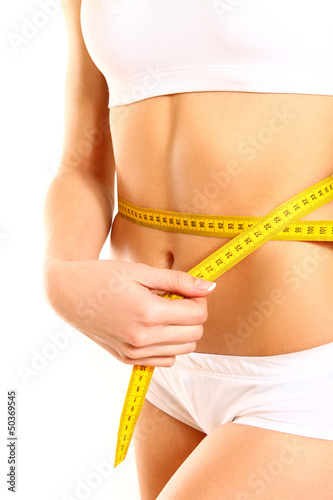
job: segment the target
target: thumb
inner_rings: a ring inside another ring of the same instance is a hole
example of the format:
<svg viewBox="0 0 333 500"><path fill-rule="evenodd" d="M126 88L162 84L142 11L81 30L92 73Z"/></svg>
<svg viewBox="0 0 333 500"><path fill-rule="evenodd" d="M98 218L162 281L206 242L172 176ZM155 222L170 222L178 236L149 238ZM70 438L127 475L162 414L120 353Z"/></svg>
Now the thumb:
<svg viewBox="0 0 333 500"><path fill-rule="evenodd" d="M197 278L185 272L178 270L173 270L161 268L157 268L144 264L138 277L141 284L153 290L160 290L166 292L172 292L182 296L191 297L203 296L215 289L216 283L211 281Z"/></svg>

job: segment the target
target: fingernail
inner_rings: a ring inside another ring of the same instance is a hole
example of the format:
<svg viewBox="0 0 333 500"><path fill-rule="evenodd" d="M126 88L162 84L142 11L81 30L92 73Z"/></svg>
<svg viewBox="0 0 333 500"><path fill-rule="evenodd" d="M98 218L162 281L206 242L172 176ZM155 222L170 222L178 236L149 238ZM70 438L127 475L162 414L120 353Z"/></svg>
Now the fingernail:
<svg viewBox="0 0 333 500"><path fill-rule="evenodd" d="M211 291L215 288L216 284L215 282L211 283L210 281L198 279L198 280L196 283L196 288L203 290Z"/></svg>

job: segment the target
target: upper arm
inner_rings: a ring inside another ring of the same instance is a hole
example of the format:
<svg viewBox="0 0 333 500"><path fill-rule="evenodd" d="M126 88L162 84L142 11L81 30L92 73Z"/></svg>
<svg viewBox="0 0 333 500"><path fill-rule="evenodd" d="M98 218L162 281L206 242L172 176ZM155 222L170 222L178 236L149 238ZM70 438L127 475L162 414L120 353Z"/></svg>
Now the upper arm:
<svg viewBox="0 0 333 500"><path fill-rule="evenodd" d="M62 4L67 31L68 43L68 54L65 93L65 112L64 137L61 168L69 167L87 170L92 173L102 177L108 184L113 192L113 186L115 167L111 134L109 124L108 87L105 78L93 62L86 48L82 34L80 19L81 0L72 0Z"/></svg>

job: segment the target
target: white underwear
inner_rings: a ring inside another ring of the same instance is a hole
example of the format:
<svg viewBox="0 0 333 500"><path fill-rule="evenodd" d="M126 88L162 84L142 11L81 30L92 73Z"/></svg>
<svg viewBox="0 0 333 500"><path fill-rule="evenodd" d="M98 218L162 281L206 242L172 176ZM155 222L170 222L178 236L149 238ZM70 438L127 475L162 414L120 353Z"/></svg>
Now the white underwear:
<svg viewBox="0 0 333 500"><path fill-rule="evenodd" d="M310 349L286 354L257 357L193 353L177 356L175 364L170 368L155 368L146 398L154 405L171 416L207 434L218 426L229 422L249 425L304 436L329 440L333 440L333 342Z"/></svg>

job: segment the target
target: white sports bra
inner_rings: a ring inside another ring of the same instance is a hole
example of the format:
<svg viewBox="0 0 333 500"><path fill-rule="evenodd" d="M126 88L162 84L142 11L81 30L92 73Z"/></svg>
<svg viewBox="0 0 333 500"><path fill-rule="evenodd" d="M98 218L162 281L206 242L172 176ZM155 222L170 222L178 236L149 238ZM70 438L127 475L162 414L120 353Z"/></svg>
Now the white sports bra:
<svg viewBox="0 0 333 500"><path fill-rule="evenodd" d="M109 107L128 104L155 96L177 93L201 91L233 91L283 93L318 94L333 95L333 0L81 0L81 27L87 49L96 65L106 78L109 90Z"/></svg>

